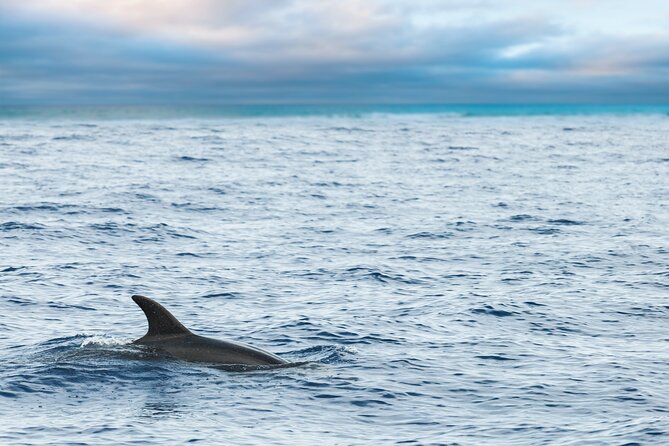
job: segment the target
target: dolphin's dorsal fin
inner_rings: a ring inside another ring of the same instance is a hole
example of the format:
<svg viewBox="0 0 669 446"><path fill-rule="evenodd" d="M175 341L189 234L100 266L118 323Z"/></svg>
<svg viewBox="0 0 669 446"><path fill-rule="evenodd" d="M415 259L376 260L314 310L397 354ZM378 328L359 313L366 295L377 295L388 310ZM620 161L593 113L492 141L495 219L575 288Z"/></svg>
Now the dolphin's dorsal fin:
<svg viewBox="0 0 669 446"><path fill-rule="evenodd" d="M193 334L183 325L167 310L163 306L151 299L140 295L133 295L132 299L138 304L145 314L149 325L148 332L142 339L145 340L150 337L164 335Z"/></svg>

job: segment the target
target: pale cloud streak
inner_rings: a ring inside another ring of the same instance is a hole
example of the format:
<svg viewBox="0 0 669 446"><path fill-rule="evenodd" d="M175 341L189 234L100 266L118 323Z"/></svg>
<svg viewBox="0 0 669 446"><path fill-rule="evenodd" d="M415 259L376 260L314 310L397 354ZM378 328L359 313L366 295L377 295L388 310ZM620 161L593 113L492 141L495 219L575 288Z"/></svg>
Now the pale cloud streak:
<svg viewBox="0 0 669 446"><path fill-rule="evenodd" d="M422 102L426 101L469 102L583 100L615 102L616 92L644 101L668 102L669 7L651 0L635 2L567 0L546 2L434 0L415 2L395 0L259 0L255 1L175 0L23 0L19 2L0 0L0 103L73 100L82 102L117 101L133 102L206 101L264 102L341 101Z"/></svg>

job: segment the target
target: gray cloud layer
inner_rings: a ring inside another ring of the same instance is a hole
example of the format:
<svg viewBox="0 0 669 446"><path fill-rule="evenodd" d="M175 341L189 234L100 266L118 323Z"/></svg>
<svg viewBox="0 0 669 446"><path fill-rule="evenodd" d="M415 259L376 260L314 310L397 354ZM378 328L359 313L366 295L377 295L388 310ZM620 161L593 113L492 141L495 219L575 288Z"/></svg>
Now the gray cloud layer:
<svg viewBox="0 0 669 446"><path fill-rule="evenodd" d="M402 2L368 3L351 0L340 2L302 2L294 0L247 2L215 2L199 0L200 8L168 10L154 18L147 9L127 17L126 11L111 11L103 18L69 14L58 15L36 14L34 10L19 10L0 0L0 104L41 103L112 103L331 102L543 102L669 103L669 34L577 35L568 26L535 14L476 20L473 14L488 3L483 2L470 6L448 1L449 9L436 8L433 2L424 2L421 15ZM177 14L183 10L192 11L186 17ZM448 21L449 10L458 20Z"/></svg>

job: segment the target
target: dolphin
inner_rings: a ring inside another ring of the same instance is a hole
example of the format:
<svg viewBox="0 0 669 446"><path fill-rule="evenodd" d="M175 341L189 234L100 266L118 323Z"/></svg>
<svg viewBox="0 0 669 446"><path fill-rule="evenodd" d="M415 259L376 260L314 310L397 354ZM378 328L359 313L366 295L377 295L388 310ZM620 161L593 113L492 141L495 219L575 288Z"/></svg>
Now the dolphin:
<svg viewBox="0 0 669 446"><path fill-rule="evenodd" d="M132 298L143 311L147 318L149 327L146 335L134 341L133 344L143 345L163 351L176 358L192 362L201 362L225 365L244 365L259 366L288 364L285 360L271 353L252 346L234 342L212 339L194 334L183 325L167 310L161 305L150 298L139 295L133 295Z"/></svg>

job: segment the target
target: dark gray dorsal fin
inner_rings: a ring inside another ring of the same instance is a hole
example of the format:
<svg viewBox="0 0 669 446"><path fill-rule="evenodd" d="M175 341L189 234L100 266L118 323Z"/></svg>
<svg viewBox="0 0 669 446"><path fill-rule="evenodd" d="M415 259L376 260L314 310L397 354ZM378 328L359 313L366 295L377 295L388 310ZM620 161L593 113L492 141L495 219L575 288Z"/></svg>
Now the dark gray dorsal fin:
<svg viewBox="0 0 669 446"><path fill-rule="evenodd" d="M190 334L192 333L183 325L167 310L163 306L151 299L140 295L133 295L132 298L140 307L144 312L147 318L149 327L147 334L141 339L144 339L155 336L167 335Z"/></svg>

